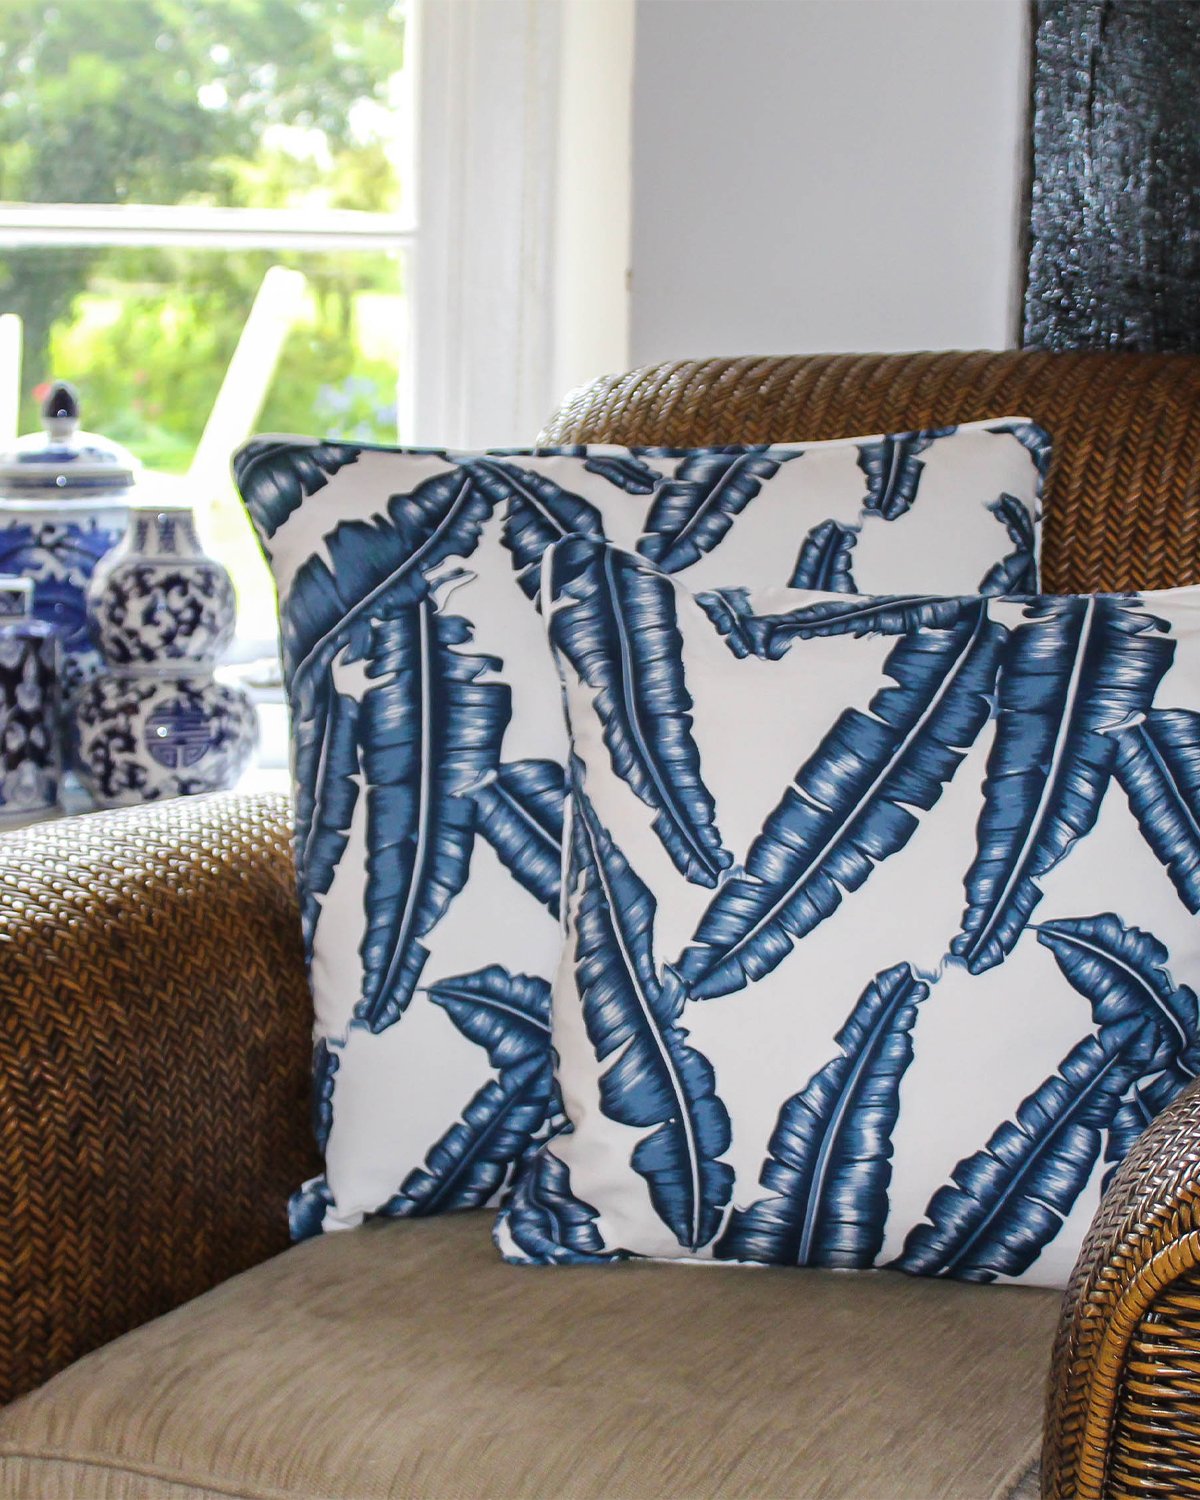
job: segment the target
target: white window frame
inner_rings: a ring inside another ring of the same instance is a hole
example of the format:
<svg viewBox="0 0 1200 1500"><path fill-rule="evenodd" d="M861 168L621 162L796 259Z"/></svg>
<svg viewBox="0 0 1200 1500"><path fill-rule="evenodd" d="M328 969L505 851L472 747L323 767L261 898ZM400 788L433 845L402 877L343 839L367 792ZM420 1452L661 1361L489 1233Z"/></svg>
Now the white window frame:
<svg viewBox="0 0 1200 1500"><path fill-rule="evenodd" d="M414 146L407 214L142 205L0 204L0 250L54 246L190 247L209 250L396 251L405 254L408 331L405 368L398 372L398 428L401 441L461 448L529 443L569 386L627 363L631 85L634 0L408 0L405 110Z"/></svg>

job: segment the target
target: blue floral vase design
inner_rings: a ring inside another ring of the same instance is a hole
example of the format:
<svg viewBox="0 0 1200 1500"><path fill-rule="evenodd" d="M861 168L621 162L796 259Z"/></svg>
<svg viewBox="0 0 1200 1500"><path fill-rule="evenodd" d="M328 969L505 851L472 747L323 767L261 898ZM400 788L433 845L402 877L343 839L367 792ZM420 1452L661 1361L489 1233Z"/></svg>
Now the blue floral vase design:
<svg viewBox="0 0 1200 1500"><path fill-rule="evenodd" d="M126 536L95 571L87 595L92 634L103 655L106 670L81 688L74 702L73 718L81 780L99 806L112 806L224 789L236 783L257 745L258 723L253 704L243 689L216 680L213 669L233 637L236 615L234 591L227 570L203 553L191 510L183 506L131 510Z"/></svg>
<svg viewBox="0 0 1200 1500"><path fill-rule="evenodd" d="M57 805L61 772L59 725L60 644L56 628L30 615L33 587L29 580L0 577L0 826L33 820L53 811Z"/></svg>
<svg viewBox="0 0 1200 1500"><path fill-rule="evenodd" d="M21 438L12 450L0 456L0 573L24 577L34 584L33 615L58 629L63 656L63 685L66 695L101 669L101 658L89 636L85 591L98 562L123 536L138 465L132 455L118 445L79 429L79 402L73 387L63 381L52 386L42 409L44 431Z"/></svg>

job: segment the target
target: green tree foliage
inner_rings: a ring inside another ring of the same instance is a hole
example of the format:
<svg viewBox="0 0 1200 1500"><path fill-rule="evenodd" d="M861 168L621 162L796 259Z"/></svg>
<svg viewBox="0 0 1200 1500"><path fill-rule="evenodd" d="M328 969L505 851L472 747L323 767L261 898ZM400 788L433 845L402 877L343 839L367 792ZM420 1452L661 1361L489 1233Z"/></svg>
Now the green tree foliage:
<svg viewBox="0 0 1200 1500"><path fill-rule="evenodd" d="M241 207L396 209L401 191L388 141L394 114L393 82L403 63L402 7L383 0L53 0L47 4L0 0L0 200L37 202L202 204ZM288 342L260 425L287 430L346 427L361 436L392 437L395 357L380 333L380 297L392 297L398 324L402 267L391 257L115 249L24 250L0 257L0 309L20 313L25 331L23 426L34 426L33 390L51 375L75 377L84 388L88 425L112 432L154 467L185 468L263 275L271 264L294 265L309 278L307 306Z"/></svg>

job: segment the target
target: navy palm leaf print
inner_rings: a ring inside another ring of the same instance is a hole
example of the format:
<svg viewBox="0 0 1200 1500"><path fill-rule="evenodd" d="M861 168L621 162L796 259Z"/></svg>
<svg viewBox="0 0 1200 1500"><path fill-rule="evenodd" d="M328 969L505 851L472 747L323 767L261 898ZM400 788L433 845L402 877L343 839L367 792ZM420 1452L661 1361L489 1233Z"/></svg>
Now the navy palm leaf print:
<svg viewBox="0 0 1200 1500"><path fill-rule="evenodd" d="M295 729L297 794L295 803L296 867L302 897L301 914L307 955L311 962L314 934L321 910L318 897L328 893L347 843L361 779L358 740L359 702L327 684L308 719L297 722Z"/></svg>
<svg viewBox="0 0 1200 1500"><path fill-rule="evenodd" d="M514 1160L519 1157L545 1119L551 1091L552 1072L548 1053L528 1058L502 1071L498 1080L488 1080L469 1102L462 1116L430 1150L423 1168L413 1170L381 1211L396 1217L417 1217L482 1206L502 1185Z"/></svg>
<svg viewBox="0 0 1200 1500"><path fill-rule="evenodd" d="M696 594L696 598L735 656L742 659L752 656L767 660L780 660L796 641L822 636L903 635L922 628L951 628L978 609L978 599L922 595L856 597L844 600L826 600L782 613L756 614L748 591L737 587Z"/></svg>
<svg viewBox="0 0 1200 1500"><path fill-rule="evenodd" d="M339 1066L339 1057L324 1038L314 1045L311 1105L311 1119L314 1137L319 1150L324 1153L332 1125L333 1115L332 1103L335 1079Z"/></svg>
<svg viewBox="0 0 1200 1500"><path fill-rule="evenodd" d="M758 448L721 453L715 450L685 458L678 467L673 478L659 487L636 550L670 574L691 566L720 543L741 511L758 495L763 481L774 477L781 463L797 456Z"/></svg>
<svg viewBox="0 0 1200 1500"><path fill-rule="evenodd" d="M291 1195L288 1205L289 1238L295 1243L312 1237L322 1232L326 1212L333 1203L333 1194L325 1177L321 1176L312 1180Z"/></svg>
<svg viewBox="0 0 1200 1500"><path fill-rule="evenodd" d="M918 456L927 451L935 439L954 429L940 429L921 433L888 436L874 442L858 445L858 464L867 479L867 493L863 506L864 512L877 515L887 521L894 521L908 511L916 497L924 462Z"/></svg>
<svg viewBox="0 0 1200 1500"><path fill-rule="evenodd" d="M583 466L586 471L598 474L627 493L644 496L651 494L662 481L662 475L635 455L593 455L586 458Z"/></svg>
<svg viewBox="0 0 1200 1500"><path fill-rule="evenodd" d="M556 549L552 563L551 596L557 601L550 627L551 640L583 681L596 691L595 705L615 771L654 813L653 826L676 867L691 881L712 887L731 862L716 826L714 801L702 781L699 753L692 737L691 701L684 678L675 589L667 577L608 547L577 538Z"/></svg>
<svg viewBox="0 0 1200 1500"><path fill-rule="evenodd" d="M732 1186L732 1168L718 1160L730 1145L730 1118L716 1093L712 1066L688 1041L680 1020L684 996L675 980L660 983L651 953L655 900L599 823L581 790L574 799L574 862L582 888L576 920L575 971L587 1033L599 1060L610 1064L600 1079L600 1107L610 1119L649 1131L633 1150L632 1167L646 1179L655 1210L683 1246L694 1250L715 1236Z"/></svg>
<svg viewBox="0 0 1200 1500"><path fill-rule="evenodd" d="M492 1067L499 1071L534 1057L548 1057L550 1042L550 983L541 977L510 973L497 964L472 973L444 978L428 986L429 999L444 1008L460 1031L472 1041L486 1049Z"/></svg>
<svg viewBox="0 0 1200 1500"><path fill-rule="evenodd" d="M898 1119L900 1083L913 1057L911 1035L919 1002L928 997L929 989L905 963L880 973L865 990L836 1039L842 1052L782 1106L760 1181L773 1195L734 1213L717 1247L718 1256L766 1263L850 1267L871 1265L882 1247L891 1172L892 1132Z"/></svg>
<svg viewBox="0 0 1200 1500"><path fill-rule="evenodd" d="M1144 1073L1170 1064L1181 1065L1189 1076L1200 1070L1200 1004L1194 991L1186 985L1176 986L1166 968L1169 955L1164 945L1153 935L1123 923L1115 914L1105 913L1094 917L1048 921L1037 926L1038 940L1052 952L1065 978L1090 1003L1096 1025L1101 1028L1135 1020L1152 1023L1146 1039L1150 1049L1141 1061Z"/></svg>
<svg viewBox="0 0 1200 1500"><path fill-rule="evenodd" d="M1005 527L1014 545L1014 551L990 569L979 586L983 595L1032 595L1038 592L1035 527L1034 518L1026 505L1010 494L1003 494L987 508Z"/></svg>
<svg viewBox="0 0 1200 1500"><path fill-rule="evenodd" d="M300 444L291 440L255 439L244 445L234 457L235 481L259 535L269 540L306 498L316 493L328 483L328 478L358 459L361 449L347 444Z"/></svg>
<svg viewBox="0 0 1200 1500"><path fill-rule="evenodd" d="M1200 714L1182 710L1154 710L1119 736L1115 771L1149 846L1163 864L1183 904L1193 914L1200 913Z"/></svg>
<svg viewBox="0 0 1200 1500"><path fill-rule="evenodd" d="M1015 438L1030 454L1040 478L1044 481L1048 474L1052 453L1052 442L1045 430L1035 424L1027 422L1013 422L986 429L997 436Z"/></svg>
<svg viewBox="0 0 1200 1500"><path fill-rule="evenodd" d="M563 827L564 773L560 763L538 759L505 763L470 790L477 808L478 830L518 882L558 918Z"/></svg>
<svg viewBox="0 0 1200 1500"><path fill-rule="evenodd" d="M999 677L997 729L987 771L976 858L966 877L967 906L961 931L951 946L973 974L992 967L1010 951L1042 896L1039 882L1093 826L1118 753L1115 732L1149 711L1155 690L1173 658L1174 644L1159 634L1160 622L1142 612L1135 601L1114 597L1043 599L1030 605L1006 652Z"/></svg>
<svg viewBox="0 0 1200 1500"><path fill-rule="evenodd" d="M1127 1023L1079 1042L1054 1074L1020 1105L1015 1122L1006 1120L996 1129L983 1149L955 1166L952 1183L937 1190L926 1211L928 1222L911 1230L894 1268L917 1274L952 1276L971 1281L992 1281L997 1275L1020 1276L1053 1238L1089 1179L1100 1154L1101 1134L1110 1124L1145 1047L1144 1024Z"/></svg>
<svg viewBox="0 0 1200 1500"><path fill-rule="evenodd" d="M856 592L851 570L851 555L859 533L854 529L829 520L811 529L802 546L789 584L793 588L852 594Z"/></svg>
<svg viewBox="0 0 1200 1500"><path fill-rule="evenodd" d="M511 1211L506 1220L516 1245L531 1259L545 1263L569 1264L616 1260L620 1257L605 1253L603 1240L596 1226L596 1210L575 1197L571 1190L569 1172L565 1164L548 1150L536 1154L518 1176L510 1198Z"/></svg>
<svg viewBox="0 0 1200 1500"><path fill-rule="evenodd" d="M498 767L501 740L511 712L511 690L502 683L482 680L498 663L456 649L470 643L470 627L460 618L440 614L428 597L374 627L374 646L366 676L376 683L362 698L363 765L368 782L366 934L363 943L363 993L355 1013L374 1030L381 1030L404 1012L428 955L421 943L466 881L474 829L474 804L466 790Z"/></svg>
<svg viewBox="0 0 1200 1500"><path fill-rule="evenodd" d="M491 502L464 465L425 481L408 493L391 496L385 513L368 520L341 521L326 539L328 559L316 552L299 569L289 594L283 627L283 643L294 695L304 695L309 680L339 650L349 647L352 660L363 657L369 645L372 621L426 596L430 571L450 558L469 558L477 546L482 526L491 514Z"/></svg>
<svg viewBox="0 0 1200 1500"><path fill-rule="evenodd" d="M839 907L843 891L856 891L877 864L904 846L918 826L914 809L931 809L986 722L1005 628L987 618L986 606L977 601L973 616L949 631L930 631L903 638L892 650L884 670L893 683L876 693L868 713L847 709L800 771L749 851L744 870L728 877L713 899L678 967L693 997L710 999L739 989L773 970L800 940Z"/></svg>
<svg viewBox="0 0 1200 1500"><path fill-rule="evenodd" d="M511 553L518 582L527 596L533 599L538 591L540 566L545 552L554 544L572 535L602 539L604 534L600 513L591 503L553 483L544 476L498 460L477 458L466 463L494 504L507 504L503 532L504 545Z"/></svg>

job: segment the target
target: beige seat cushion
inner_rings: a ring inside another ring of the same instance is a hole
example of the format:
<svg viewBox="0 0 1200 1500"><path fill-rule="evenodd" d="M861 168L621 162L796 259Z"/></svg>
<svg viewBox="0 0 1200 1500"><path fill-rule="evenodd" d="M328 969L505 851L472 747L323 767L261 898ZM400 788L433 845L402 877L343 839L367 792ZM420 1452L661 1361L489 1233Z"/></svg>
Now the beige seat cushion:
<svg viewBox="0 0 1200 1500"><path fill-rule="evenodd" d="M513 1268L502 1264L490 1242L490 1213L381 1224L308 1242L84 1359L0 1415L0 1495L7 1500L186 1500L190 1497L455 1500L644 1500L657 1497L743 1497L754 1500L998 1500L1015 1489L1034 1456L1058 1295L1048 1291L919 1282L894 1273L847 1273L638 1264L598 1268Z"/></svg>

